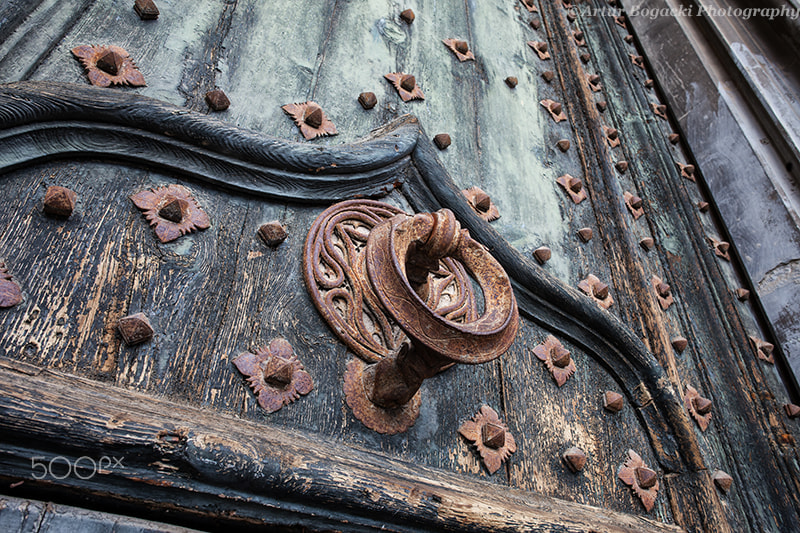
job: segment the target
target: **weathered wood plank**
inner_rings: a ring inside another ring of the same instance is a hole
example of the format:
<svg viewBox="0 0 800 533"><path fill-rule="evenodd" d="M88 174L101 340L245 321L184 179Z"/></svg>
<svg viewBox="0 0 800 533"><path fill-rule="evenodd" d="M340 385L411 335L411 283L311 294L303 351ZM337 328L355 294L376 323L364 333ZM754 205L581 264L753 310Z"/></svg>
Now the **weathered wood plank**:
<svg viewBox="0 0 800 533"><path fill-rule="evenodd" d="M265 431L263 426L92 382L50 371L34 376L3 365L0 382L0 422L5 440L23 438L31 448L47 443L48 447L58 444L60 454L98 453L97 442L104 442L102 450L115 450L124 455L124 467L97 474L115 483L114 494L95 492L94 498L86 489L95 484L74 477L47 481L50 486L70 487L91 499L124 497L130 505L146 505L155 519L174 506L153 501L153 496L169 486L170 500L186 510L182 516L213 517L218 524L286 524L272 503L277 496L294 508L293 523L353 530L377 529L406 530L514 531L523 528L530 531L562 530L575 532L599 527L609 531L679 531L674 527L618 513L556 500L466 479L434 469L422 468L364 451L335 444L305 434L278 429ZM1 456L5 472L19 477L30 464L28 457L13 453ZM297 506L287 503L299 497L306 503ZM153 472L154 461L163 467Z"/></svg>

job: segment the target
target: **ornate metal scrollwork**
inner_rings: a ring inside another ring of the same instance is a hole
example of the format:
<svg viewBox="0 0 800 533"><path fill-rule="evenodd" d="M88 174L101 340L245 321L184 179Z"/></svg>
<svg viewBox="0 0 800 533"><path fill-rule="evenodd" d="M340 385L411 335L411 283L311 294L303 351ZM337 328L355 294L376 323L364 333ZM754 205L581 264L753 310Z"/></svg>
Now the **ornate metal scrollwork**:
<svg viewBox="0 0 800 533"><path fill-rule="evenodd" d="M349 362L345 380L347 401L356 416L368 427L382 433L403 432L415 422L419 408L419 388L423 380L458 362L476 364L490 361L505 352L514 340L518 326L518 311L508 277L498 262L457 223L451 211L445 209L433 214L409 215L387 204L366 200L353 200L334 205L319 216L309 232L304 252L304 274L309 293L318 309L334 331L360 359ZM476 280L483 294L484 312L479 315L470 274Z"/></svg>

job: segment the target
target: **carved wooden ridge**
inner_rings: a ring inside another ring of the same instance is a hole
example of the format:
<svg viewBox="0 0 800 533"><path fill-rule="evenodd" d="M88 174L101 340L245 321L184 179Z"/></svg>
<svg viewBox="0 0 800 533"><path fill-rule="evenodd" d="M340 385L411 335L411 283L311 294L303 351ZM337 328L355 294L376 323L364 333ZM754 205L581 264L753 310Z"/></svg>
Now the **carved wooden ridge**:
<svg viewBox="0 0 800 533"><path fill-rule="evenodd" d="M405 116L372 133L363 143L330 147L287 142L221 123L213 118L135 94L81 85L46 82L20 82L0 86L0 174L45 159L85 156L115 160L125 160L190 177L221 188L268 197L311 202L329 202L357 196L375 197L401 187L415 211L433 212L448 207L477 242L491 243L492 253L510 277L521 314L601 361L630 398L643 398L635 407L648 432L660 469L671 472L703 472L706 468L686 411L657 360L631 328L531 262L476 215L437 158L436 151L414 117ZM693 476L680 488L705 494L709 489Z"/></svg>

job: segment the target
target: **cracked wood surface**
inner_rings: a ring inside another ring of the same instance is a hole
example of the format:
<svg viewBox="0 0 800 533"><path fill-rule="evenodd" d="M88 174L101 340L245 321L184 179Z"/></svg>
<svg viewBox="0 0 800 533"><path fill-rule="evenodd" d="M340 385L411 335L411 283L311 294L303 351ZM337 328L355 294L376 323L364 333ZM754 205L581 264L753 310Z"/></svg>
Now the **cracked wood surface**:
<svg viewBox="0 0 800 533"><path fill-rule="evenodd" d="M450 132L454 145L437 155L459 186L480 185L500 207L501 217L492 227L524 254L545 243L554 253L545 268L572 288L590 272L609 284L617 304L611 310L650 346L680 394L684 383L701 383L718 410L708 432L695 436L708 469L721 468L735 477L735 489L719 502L707 494L679 496L706 472L666 473L665 485L651 517L688 526L720 512L735 530L759 527L778 531L797 514L797 467L793 466L795 426L787 426L778 408L789 399L775 370L756 361L744 334L759 330L757 315L729 295L738 280L733 266L718 263L690 229L697 221L688 201L699 194L678 176L673 160L686 161L684 153L662 142L669 126L649 119L648 106L655 95L642 89L640 70L631 67L622 30L610 19L580 16L577 24L586 34L593 61L583 67L565 35L569 26L560 7L541 6L543 29L532 31L518 1L443 4L420 0L401 8L389 2L229 2L164 3L159 21L143 24L129 7L111 1L43 1L11 19L18 26L0 46L0 81L51 80L88 83L68 50L80 44L113 43L128 49L149 84L135 92L205 113L204 91L223 87L233 105L217 119L285 139L299 140L299 133L279 108L282 104L315 99L341 131L337 138L313 143L329 147L353 141L402 114L415 113L430 134ZM628 447L636 448L648 464L655 464L646 429L630 406L615 416L602 411L602 393L618 386L606 368L579 346L570 347L579 372L560 390L530 350L549 333L529 314L516 344L499 362L470 368L456 367L425 386L422 417L408 434L386 438L365 430L344 405L340 384L348 355L309 303L300 274L302 239L320 208L257 200L184 180L213 219L211 229L164 246L158 243L127 196L144 188L179 181L175 175L95 161L41 164L3 176L0 256L12 261L12 275L24 281L25 302L0 316L3 349L12 357L175 401L218 411L280 428L299 428L359 448L542 494L634 514L645 514L640 504L615 476ZM263 415L230 362L241 350L286 336L318 385L312 394L270 416ZM505 468L490 478L454 430L485 401L509 423L520 447ZM80 194L78 213L63 224L43 217L39 206L47 184L73 186ZM114 329L117 318L141 310L149 314L158 332L155 342L135 349L123 348ZM382 75L396 70L414 73L426 94L426 102L402 103ZM666 273L677 295L677 309L663 314L644 283L651 273ZM565 172L583 178L591 197L581 209L568 203L554 180ZM624 177L613 173L619 149L607 150L597 128L607 122L620 130L629 170ZM259 225L276 218L289 228L290 239L276 250L267 249L254 234ZM585 448L591 458L583 474L575 477L562 466L560 452L574 444ZM634 224L620 202L622 190L637 190L646 202L647 217ZM443 37L464 37L476 54L475 62L458 63L440 43ZM537 103L545 97L563 102L570 121L555 126ZM541 63L524 42L548 39L555 59ZM605 91L594 97L581 82L589 72L601 72ZM377 94L379 105L368 113L357 104L358 93L369 90ZM679 333L691 339L689 351L673 354L668 340ZM418 17L410 27L396 17L405 7L413 7ZM656 249L646 254L636 244L644 235L656 238ZM578 228L594 227L596 237L584 244L577 239ZM593 105L600 98L609 100L609 113L598 117ZM555 143L565 137L574 147L562 155ZM388 201L409 210L408 200L395 193ZM513 92L502 81L511 74L521 81ZM559 72L552 84L542 82L541 71ZM715 233L714 222L701 221L707 232Z"/></svg>

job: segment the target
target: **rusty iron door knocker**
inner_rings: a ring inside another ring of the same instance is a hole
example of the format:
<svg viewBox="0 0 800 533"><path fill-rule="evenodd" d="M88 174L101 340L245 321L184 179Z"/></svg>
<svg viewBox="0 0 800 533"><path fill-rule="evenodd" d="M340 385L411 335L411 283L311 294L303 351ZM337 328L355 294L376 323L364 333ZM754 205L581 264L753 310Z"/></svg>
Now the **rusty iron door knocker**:
<svg viewBox="0 0 800 533"><path fill-rule="evenodd" d="M333 330L360 359L349 362L345 378L346 400L357 418L373 430L389 434L405 431L414 423L419 412L421 382L455 363L479 364L493 360L508 350L516 335L518 327L518 311L510 282L504 270L482 245L472 239L449 210L411 215L387 204L368 200L351 200L334 205L320 215L309 232L304 251L304 276L312 300ZM483 296L483 313L478 313L476 296L470 276L477 282Z"/></svg>

